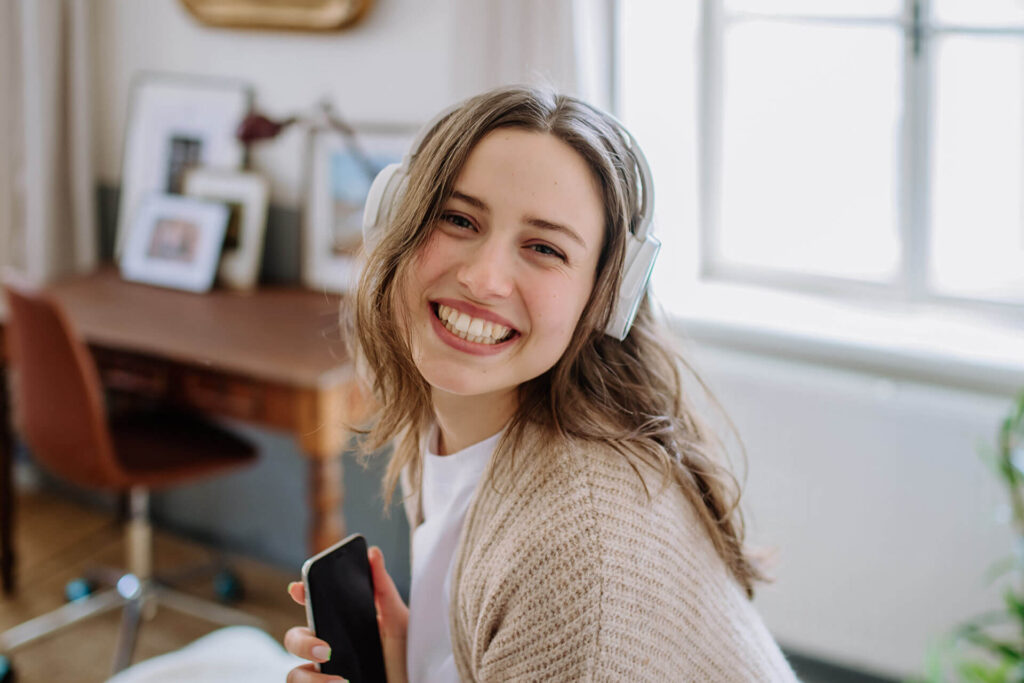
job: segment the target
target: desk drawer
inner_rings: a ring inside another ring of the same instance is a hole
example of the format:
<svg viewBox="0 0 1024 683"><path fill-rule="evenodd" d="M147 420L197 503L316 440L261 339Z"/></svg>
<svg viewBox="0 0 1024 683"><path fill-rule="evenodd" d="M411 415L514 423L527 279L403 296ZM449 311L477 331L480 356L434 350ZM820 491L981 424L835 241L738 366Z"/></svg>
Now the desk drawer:
<svg viewBox="0 0 1024 683"><path fill-rule="evenodd" d="M207 412L244 420L259 420L263 412L265 399L263 387L253 382L212 372L190 371L181 376L179 399L188 407L201 412Z"/></svg>
<svg viewBox="0 0 1024 683"><path fill-rule="evenodd" d="M105 389L132 395L139 398L162 399L168 394L171 373L167 364L154 359L102 349L92 349L93 355L96 361L102 383Z"/></svg>

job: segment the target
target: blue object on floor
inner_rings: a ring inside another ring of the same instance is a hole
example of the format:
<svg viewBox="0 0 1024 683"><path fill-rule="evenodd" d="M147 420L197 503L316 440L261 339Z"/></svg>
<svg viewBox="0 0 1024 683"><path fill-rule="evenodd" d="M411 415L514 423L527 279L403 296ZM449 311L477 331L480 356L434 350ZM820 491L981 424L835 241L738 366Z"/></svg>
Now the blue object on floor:
<svg viewBox="0 0 1024 683"><path fill-rule="evenodd" d="M89 580L82 578L70 580L65 586L64 592L66 601L71 602L87 597L94 592L95 587Z"/></svg>
<svg viewBox="0 0 1024 683"><path fill-rule="evenodd" d="M240 579L233 571L227 570L221 570L214 578L214 586L217 597L224 603L235 603L242 599L244 593L244 589Z"/></svg>
<svg viewBox="0 0 1024 683"><path fill-rule="evenodd" d="M10 661L5 655L0 655L0 683L14 683L15 681L14 672Z"/></svg>

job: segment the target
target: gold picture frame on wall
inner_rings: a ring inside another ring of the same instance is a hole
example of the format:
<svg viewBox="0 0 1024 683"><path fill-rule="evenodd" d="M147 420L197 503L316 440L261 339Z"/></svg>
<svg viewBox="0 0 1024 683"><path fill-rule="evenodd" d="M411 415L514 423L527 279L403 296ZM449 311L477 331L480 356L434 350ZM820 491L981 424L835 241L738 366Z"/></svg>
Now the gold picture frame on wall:
<svg viewBox="0 0 1024 683"><path fill-rule="evenodd" d="M363 17L372 4L374 0L180 0L186 9L201 22L210 26L255 29L278 29L308 31L334 31L349 27Z"/></svg>

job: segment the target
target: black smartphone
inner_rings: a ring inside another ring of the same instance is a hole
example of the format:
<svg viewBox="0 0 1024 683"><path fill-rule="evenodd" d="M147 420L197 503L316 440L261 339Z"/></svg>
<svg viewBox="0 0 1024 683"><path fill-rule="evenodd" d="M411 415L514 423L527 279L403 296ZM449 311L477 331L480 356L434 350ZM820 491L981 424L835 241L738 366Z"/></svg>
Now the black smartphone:
<svg viewBox="0 0 1024 683"><path fill-rule="evenodd" d="M342 676L354 683L386 683L386 674L376 615L372 577L367 554L367 546L363 536L354 534L307 560L302 567L302 576L306 593L306 609L308 625L315 634L329 644L332 651L330 660L318 666L322 673Z"/></svg>

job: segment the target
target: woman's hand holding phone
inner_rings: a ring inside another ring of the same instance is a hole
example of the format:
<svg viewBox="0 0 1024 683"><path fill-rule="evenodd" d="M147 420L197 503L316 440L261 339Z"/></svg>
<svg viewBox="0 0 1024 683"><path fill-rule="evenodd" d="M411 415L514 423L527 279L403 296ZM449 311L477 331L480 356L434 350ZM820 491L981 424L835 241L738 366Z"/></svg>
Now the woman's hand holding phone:
<svg viewBox="0 0 1024 683"><path fill-rule="evenodd" d="M406 683L406 644L409 612L386 569L383 556L379 548L371 547L367 554L371 568L378 625L386 670L389 683ZM285 648L293 654L316 663L328 661L326 656L330 649L323 640L317 638L308 627L296 626L287 631L284 640ZM315 663L298 666L290 672L287 678L288 683L322 683L341 680L337 677L318 673ZM306 598L304 585L300 582L289 585L289 595L298 603L304 606Z"/></svg>

